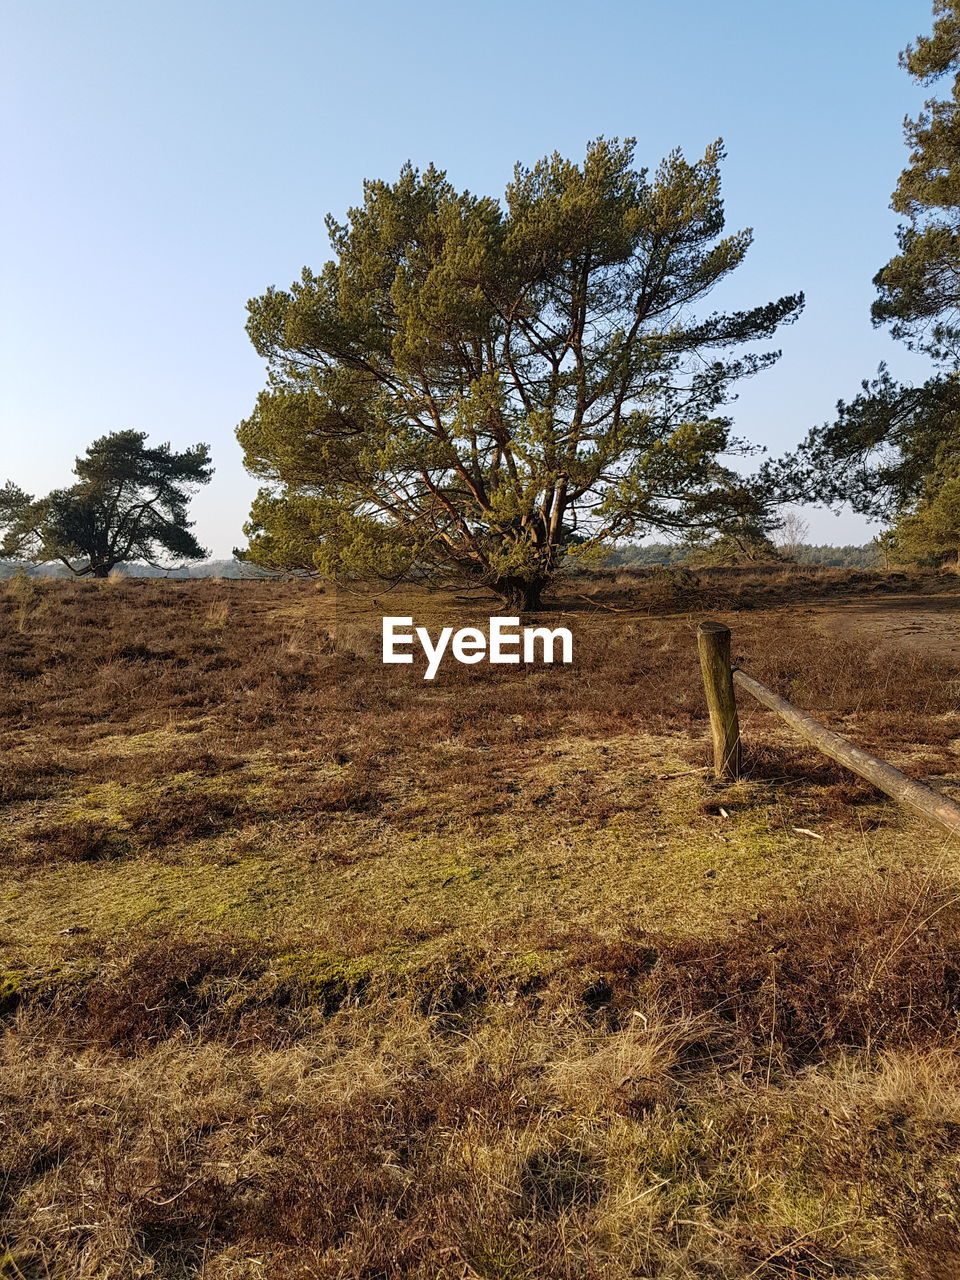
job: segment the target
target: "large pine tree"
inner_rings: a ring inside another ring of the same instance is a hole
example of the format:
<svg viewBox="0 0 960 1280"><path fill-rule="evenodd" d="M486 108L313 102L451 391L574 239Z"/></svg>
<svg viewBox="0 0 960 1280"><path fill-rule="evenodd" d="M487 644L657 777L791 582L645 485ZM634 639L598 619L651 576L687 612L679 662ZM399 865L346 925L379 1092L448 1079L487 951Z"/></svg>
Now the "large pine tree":
<svg viewBox="0 0 960 1280"><path fill-rule="evenodd" d="M897 232L900 251L874 278L879 295L872 308L875 322L890 324L893 335L955 369L960 363L960 74L960 0L934 0L935 21L932 36L920 37L900 55L901 64L919 83L930 84L952 74L954 78L949 96L929 99L918 119L906 121L905 135L912 152L891 199L892 208L907 219Z"/></svg>
<svg viewBox="0 0 960 1280"><path fill-rule="evenodd" d="M533 608L571 550L646 531L746 527L758 516L753 492L720 458L734 447L730 420L720 411L735 381L767 366L778 354L741 350L797 315L802 298L790 297L742 312L696 316L695 307L741 263L752 239L749 230L726 235L719 186L720 144L692 164L675 152L652 174L633 168L633 140L593 142L581 166L553 154L530 168L517 167L504 202L456 191L440 170L404 168L397 183L371 182L343 226L327 220L334 256L317 274L307 269L289 291L270 290L249 304L248 333L270 368L270 385L238 432L248 469L265 480L247 526L250 559L265 566L353 578L421 578L487 585L515 608Z"/></svg>
<svg viewBox="0 0 960 1280"><path fill-rule="evenodd" d="M898 252L874 277L878 293L871 312L875 325L889 325L893 335L933 359L937 372L921 386L899 385L883 367L852 401L839 403L836 420L813 431L799 453L771 471L771 483L780 482L782 497L847 502L859 513L892 522L892 544L906 556L924 559L954 558L960 550L960 504L956 498L960 484L960 0L935 0L933 34L919 37L899 55L902 67L923 85L953 76L949 95L928 99L921 114L904 125L911 156L892 196L892 207L905 218L898 231Z"/></svg>
<svg viewBox="0 0 960 1280"><path fill-rule="evenodd" d="M124 429L96 439L75 462L76 484L36 499L9 481L0 491L0 558L46 563L59 560L73 575L106 578L114 566L135 559L154 564L158 557L170 556L164 568L182 561L203 559L207 553L191 532L192 524L186 517L192 491L212 478L209 446L200 443L176 454L169 444L147 446L147 433Z"/></svg>

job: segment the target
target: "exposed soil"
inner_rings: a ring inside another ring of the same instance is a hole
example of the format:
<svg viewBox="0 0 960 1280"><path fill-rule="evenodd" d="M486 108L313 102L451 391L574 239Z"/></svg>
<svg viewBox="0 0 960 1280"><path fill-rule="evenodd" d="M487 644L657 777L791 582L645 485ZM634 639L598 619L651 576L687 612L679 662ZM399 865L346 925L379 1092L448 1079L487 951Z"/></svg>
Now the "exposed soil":
<svg viewBox="0 0 960 1280"><path fill-rule="evenodd" d="M824 630L831 634L881 647L891 645L960 666L960 593L946 594L855 596L809 608L808 612Z"/></svg>

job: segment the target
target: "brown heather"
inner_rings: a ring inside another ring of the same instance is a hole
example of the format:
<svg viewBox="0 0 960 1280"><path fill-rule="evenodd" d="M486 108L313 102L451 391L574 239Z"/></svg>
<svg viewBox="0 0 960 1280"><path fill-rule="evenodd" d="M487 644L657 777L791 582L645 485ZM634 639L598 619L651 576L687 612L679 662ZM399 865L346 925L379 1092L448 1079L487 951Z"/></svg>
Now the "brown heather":
<svg viewBox="0 0 960 1280"><path fill-rule="evenodd" d="M33 582L0 589L0 801L3 1070L0 1080L0 1277L321 1280L769 1280L842 1276L944 1280L960 1275L960 900L954 847L794 740L763 710L741 707L749 776L731 789L711 783L693 633L707 613L733 626L735 656L757 677L886 759L949 790L959 782L957 668L934 654L865 640L847 623L914 600L933 612L953 607L950 580L930 575L715 571L596 574L573 583L543 620L575 631L573 668L442 667L436 680L379 662L379 616L408 613L429 627L481 618L490 608L423 595L358 597L305 584L197 581Z"/></svg>

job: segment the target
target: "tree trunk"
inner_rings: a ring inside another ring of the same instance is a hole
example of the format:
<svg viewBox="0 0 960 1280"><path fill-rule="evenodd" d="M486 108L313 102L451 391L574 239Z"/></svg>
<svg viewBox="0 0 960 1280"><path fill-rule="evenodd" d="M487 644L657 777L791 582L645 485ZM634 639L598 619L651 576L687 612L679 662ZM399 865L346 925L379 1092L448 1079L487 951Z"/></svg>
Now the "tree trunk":
<svg viewBox="0 0 960 1280"><path fill-rule="evenodd" d="M516 578L507 578L496 582L493 588L502 598L509 609L518 613L538 611L541 607L541 595L550 580L546 578L527 580Z"/></svg>
<svg viewBox="0 0 960 1280"><path fill-rule="evenodd" d="M105 579L108 577L110 570L108 566L103 564L99 564L91 566L91 576L98 579Z"/></svg>

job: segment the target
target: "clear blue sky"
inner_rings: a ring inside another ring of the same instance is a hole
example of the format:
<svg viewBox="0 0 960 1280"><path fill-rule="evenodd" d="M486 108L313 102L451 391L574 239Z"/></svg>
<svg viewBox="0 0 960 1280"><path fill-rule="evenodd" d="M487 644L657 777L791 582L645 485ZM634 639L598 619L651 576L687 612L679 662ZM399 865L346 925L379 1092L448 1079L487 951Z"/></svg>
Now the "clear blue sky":
<svg viewBox="0 0 960 1280"><path fill-rule="evenodd" d="M592 136L637 136L638 162L652 166L677 144L692 158L718 135L726 140L724 191L730 229L751 225L756 241L747 262L717 297L718 305L753 305L802 288L809 302L800 323L783 333L781 364L745 386L733 410L740 433L777 451L796 443L885 358L900 376L922 377L927 366L870 326L871 278L896 248L889 195L907 158L900 126L926 96L897 65L897 51L932 24L929 0L718 0L619 0L454 4L431 0L355 5L289 0L40 1L6 2L2 75L5 193L0 209L2 288L0 475L35 493L69 482L72 460L96 435L132 427L180 447L203 439L212 445L217 475L195 501L196 533L219 556L238 543L255 484L245 475L233 433L263 384L264 371L244 333L245 301L329 257L322 217L359 201L364 177L394 178L404 160L445 167L453 183L479 193L501 194L516 160L529 163L554 150L578 158ZM870 534L862 520L819 514L810 519L817 541L861 541Z"/></svg>

